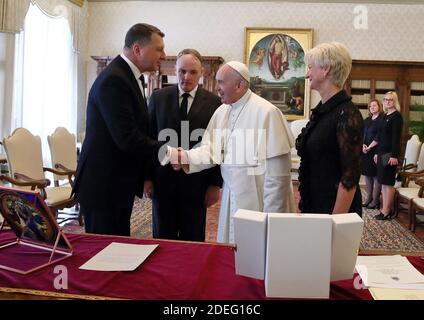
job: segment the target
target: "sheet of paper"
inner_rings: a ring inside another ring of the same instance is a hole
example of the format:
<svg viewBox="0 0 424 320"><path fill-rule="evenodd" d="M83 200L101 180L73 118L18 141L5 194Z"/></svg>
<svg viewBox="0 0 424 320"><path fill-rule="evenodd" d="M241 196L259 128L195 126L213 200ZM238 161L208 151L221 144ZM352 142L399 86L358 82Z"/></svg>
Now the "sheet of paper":
<svg viewBox="0 0 424 320"><path fill-rule="evenodd" d="M133 271L153 252L158 245L145 245L121 243L113 242L106 247L80 267L79 269L99 271Z"/></svg>
<svg viewBox="0 0 424 320"><path fill-rule="evenodd" d="M375 300L424 300L424 290L414 290L398 289L380 288L376 288L372 287L374 288L369 288L369 290Z"/></svg>
<svg viewBox="0 0 424 320"><path fill-rule="evenodd" d="M357 258L356 267L357 272L359 273L365 286L370 287L399 288L400 289L420 289L424 288L424 275L414 268L410 262L404 257L399 255L395 256L361 256Z"/></svg>

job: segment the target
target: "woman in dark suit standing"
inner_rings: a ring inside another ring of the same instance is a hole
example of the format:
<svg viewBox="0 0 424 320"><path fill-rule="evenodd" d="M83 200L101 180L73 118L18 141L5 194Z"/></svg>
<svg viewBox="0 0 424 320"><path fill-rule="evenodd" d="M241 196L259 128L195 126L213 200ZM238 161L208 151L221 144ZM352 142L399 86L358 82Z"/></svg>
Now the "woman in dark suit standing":
<svg viewBox="0 0 424 320"><path fill-rule="evenodd" d="M352 103L351 99L343 89L344 83L350 73L352 62L350 55L346 47L338 42L320 44L308 52L305 57L308 69L306 77L309 81L311 88L319 92L322 101L313 109L310 120L296 140L296 147L301 160L299 171L299 189L301 198L299 206L302 213L323 213L330 214L356 212L361 216L362 210L362 202L360 189L358 185L361 172L361 161L363 137L363 118L357 107Z"/></svg>
<svg viewBox="0 0 424 320"><path fill-rule="evenodd" d="M376 99L374 99L369 102L368 106L369 116L364 121L364 138L362 152L363 150L362 159L362 173L365 177L367 196L366 200L362 206L370 209L374 209L378 207L380 203L381 186L378 182L377 175L377 168L374 159L375 150L378 143L377 141L377 137L381 124L383 109L381 103Z"/></svg>
<svg viewBox="0 0 424 320"><path fill-rule="evenodd" d="M379 131L378 139L377 154L373 157L377 165L377 173L378 181L382 186L382 190L383 206L381 212L374 217L379 220L384 220L391 219L395 213L392 209L394 199L395 191L394 187L396 174L396 168L398 164L398 158L400 154L400 143L403 121L400 111L400 106L396 92L390 91L385 94L383 105L386 112L382 120L382 125Z"/></svg>

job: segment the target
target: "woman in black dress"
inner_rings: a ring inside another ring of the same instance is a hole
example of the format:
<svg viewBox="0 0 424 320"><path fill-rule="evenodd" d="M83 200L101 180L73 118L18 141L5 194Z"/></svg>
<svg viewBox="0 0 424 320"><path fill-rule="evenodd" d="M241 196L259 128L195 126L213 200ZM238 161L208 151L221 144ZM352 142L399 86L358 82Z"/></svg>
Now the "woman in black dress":
<svg viewBox="0 0 424 320"><path fill-rule="evenodd" d="M310 120L296 140L296 147L301 160L299 171L300 210L304 213L341 213L356 212L361 216L362 210L361 192L358 185L361 172L361 163L363 135L363 118L357 107L351 101L351 97L342 89L351 69L352 63L350 55L345 46L339 43L334 42L319 45L307 53L305 58L308 68L306 76L309 80L311 88L319 92L322 100L312 112Z"/></svg>
<svg viewBox="0 0 424 320"><path fill-rule="evenodd" d="M379 183L382 185L382 190L383 206L381 212L375 216L376 219L381 220L391 219L394 215L394 211L392 209L394 199L395 191L394 187L396 174L396 168L398 164L398 158L400 154L400 143L403 121L400 111L400 107L397 94L392 91L386 93L383 101L383 105L386 112L382 120L382 125L379 131L378 138L377 154L373 157L377 165L377 175Z"/></svg>
<svg viewBox="0 0 424 320"><path fill-rule="evenodd" d="M362 173L365 177L367 196L365 203L361 206L371 209L374 209L378 207L380 203L381 186L378 181L377 176L377 168L374 159L375 149L378 143L377 141L377 137L381 123L383 110L380 102L376 99L369 101L368 107L369 115L364 121L364 138L362 152L363 150L362 159Z"/></svg>

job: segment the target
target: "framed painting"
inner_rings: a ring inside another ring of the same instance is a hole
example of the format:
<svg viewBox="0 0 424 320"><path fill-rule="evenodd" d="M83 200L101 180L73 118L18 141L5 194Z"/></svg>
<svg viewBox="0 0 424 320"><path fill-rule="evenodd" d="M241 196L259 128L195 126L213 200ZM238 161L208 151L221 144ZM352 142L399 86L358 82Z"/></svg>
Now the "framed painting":
<svg viewBox="0 0 424 320"><path fill-rule="evenodd" d="M308 83L305 78L306 72L306 66L304 61L305 53L312 47L313 35L313 29L291 29L269 28L245 28L245 46L244 61L249 69L251 80L251 90L272 103L280 109L288 120L303 119L309 118L310 102L310 89Z"/></svg>
<svg viewBox="0 0 424 320"><path fill-rule="evenodd" d="M3 227L7 224L16 237L10 237L8 243L0 243L0 269L4 269L22 274L27 274L72 256L72 247L60 228L57 223L52 213L39 192L24 189L12 188L0 186L0 214L4 219L0 226L0 232L10 232Z"/></svg>

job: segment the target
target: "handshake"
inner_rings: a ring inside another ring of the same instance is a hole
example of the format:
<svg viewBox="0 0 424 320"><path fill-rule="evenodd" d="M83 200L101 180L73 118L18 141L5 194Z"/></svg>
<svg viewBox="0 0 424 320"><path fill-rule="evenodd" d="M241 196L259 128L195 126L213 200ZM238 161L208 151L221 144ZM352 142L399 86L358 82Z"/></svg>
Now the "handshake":
<svg viewBox="0 0 424 320"><path fill-rule="evenodd" d="M177 148L169 147L169 161L171 164L174 170L178 171L182 169L186 172L190 171L189 170L189 158L187 152L183 149L179 147L180 148Z"/></svg>

